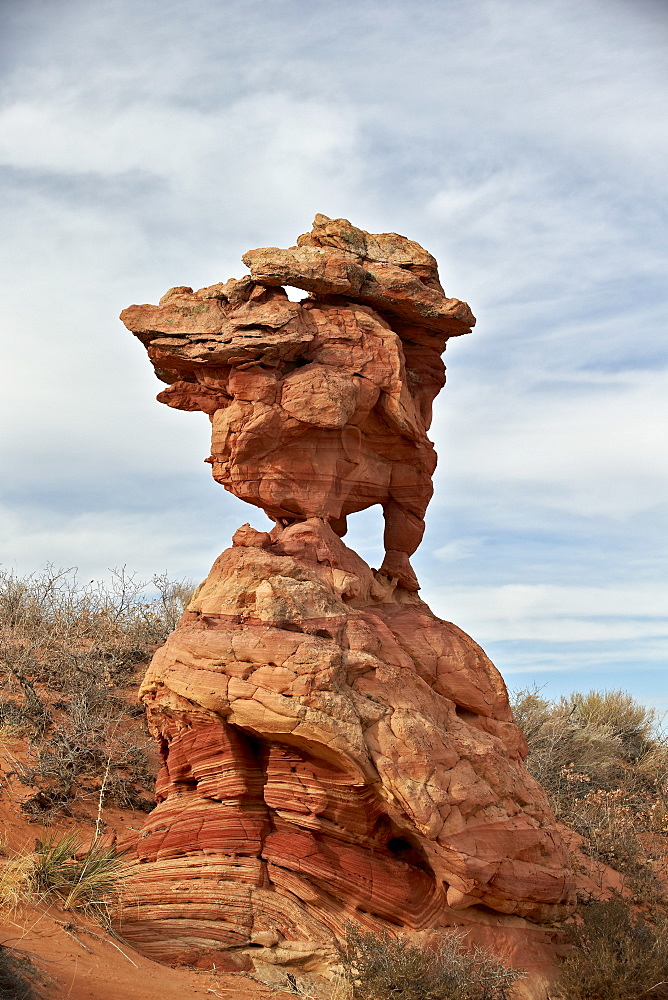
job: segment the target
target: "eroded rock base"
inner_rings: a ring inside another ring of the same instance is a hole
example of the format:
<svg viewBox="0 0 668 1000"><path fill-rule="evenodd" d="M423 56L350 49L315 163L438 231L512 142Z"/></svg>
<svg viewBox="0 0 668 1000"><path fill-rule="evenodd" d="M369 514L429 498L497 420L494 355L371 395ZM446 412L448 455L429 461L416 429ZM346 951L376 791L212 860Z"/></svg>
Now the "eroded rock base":
<svg viewBox="0 0 668 1000"><path fill-rule="evenodd" d="M124 912L123 935L139 950L153 959L240 971L277 966L318 973L328 969L349 920L368 928L402 929L423 938L453 926L470 929L471 937L520 967L544 964L555 939L555 925L571 911L574 879L545 794L523 766L524 739L512 720L504 682L481 648L456 626L436 618L418 596L372 570L321 520L313 518L267 534L242 527L195 595L177 630L156 654L141 689L152 731L160 743L163 765L157 784L158 807L150 814L134 846L133 903Z"/></svg>

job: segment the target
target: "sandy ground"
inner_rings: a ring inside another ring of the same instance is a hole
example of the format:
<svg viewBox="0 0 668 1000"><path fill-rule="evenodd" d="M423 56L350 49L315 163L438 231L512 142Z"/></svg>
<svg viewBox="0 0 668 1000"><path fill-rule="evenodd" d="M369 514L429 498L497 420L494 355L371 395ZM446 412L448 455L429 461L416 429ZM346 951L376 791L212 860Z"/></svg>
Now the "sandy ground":
<svg viewBox="0 0 668 1000"><path fill-rule="evenodd" d="M18 950L33 963L43 976L38 988L45 1000L183 1000L189 998L236 1000L280 1000L290 995L266 987L242 974L201 972L188 968L175 968L159 965L140 955L123 942L116 942L98 925L81 916L62 912L54 907L25 907L0 917L0 942Z"/></svg>
<svg viewBox="0 0 668 1000"><path fill-rule="evenodd" d="M244 974L216 973L183 967L174 968L157 964L137 953L128 945L111 937L99 924L78 912L64 912L54 905L24 905L13 911L0 910L0 944L16 949L31 961L44 977L37 987L44 1000L186 1000L190 998L234 1000L279 1000L290 995L262 985ZM9 857L34 849L35 842L74 831L85 841L92 838L97 807L96 795L89 802L77 800L77 817L61 818L57 824L47 827L31 822L21 810L20 803L31 793L11 775L17 762L26 754L23 740L3 738L0 742L0 856ZM123 839L141 826L146 814L114 809L104 809L105 832Z"/></svg>

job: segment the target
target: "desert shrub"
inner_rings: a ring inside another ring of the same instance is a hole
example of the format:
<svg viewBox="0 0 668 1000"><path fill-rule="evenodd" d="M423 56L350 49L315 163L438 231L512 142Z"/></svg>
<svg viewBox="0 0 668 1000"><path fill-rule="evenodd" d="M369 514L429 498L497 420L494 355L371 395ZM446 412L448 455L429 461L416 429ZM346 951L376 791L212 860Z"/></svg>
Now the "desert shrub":
<svg viewBox="0 0 668 1000"><path fill-rule="evenodd" d="M351 986L354 1000L505 1000L510 996L511 986L522 976L479 948L463 949L463 935L453 932L443 936L430 947L419 947L400 935L394 936L386 931L371 933L350 925L344 945L340 948L340 960Z"/></svg>
<svg viewBox="0 0 668 1000"><path fill-rule="evenodd" d="M59 897L63 909L67 910L80 908L98 911L119 898L125 871L124 858L112 847L95 840L85 852L81 854L81 844L77 834L70 834L37 845L34 878L36 888L42 895L53 895Z"/></svg>
<svg viewBox="0 0 668 1000"><path fill-rule="evenodd" d="M594 902L580 908L578 922L569 927L568 932L574 948L562 964L560 986L562 1000L666 1000L668 996L668 921L664 915L657 914L651 919L633 912L627 900L614 899L606 902Z"/></svg>
<svg viewBox="0 0 668 1000"><path fill-rule="evenodd" d="M584 849L593 858L622 872L639 899L655 900L664 894L655 869L662 853L659 837L668 832L668 742L653 711L639 704L628 694L620 691L592 692L549 701L534 689L517 693L513 706L515 719L524 732L529 748L526 767L547 791L557 818L585 837Z"/></svg>
<svg viewBox="0 0 668 1000"><path fill-rule="evenodd" d="M612 737L619 740L623 746L625 755L629 760L639 759L653 743L656 735L657 719L655 711L637 702L629 693L620 690L604 691L592 690L585 694L573 693L567 701L574 707L574 713L581 723L609 732Z"/></svg>
<svg viewBox="0 0 668 1000"><path fill-rule="evenodd" d="M26 759L15 763L15 775L35 792L24 804L26 813L47 823L59 812L71 812L72 805L83 796L102 794L106 803L148 809L153 801L143 793L154 777L147 753L152 744L144 724L135 718L144 715L128 688L136 682L137 669L175 627L193 588L187 581L170 581L165 575L153 577L153 594L147 596L146 585L124 571L114 573L111 584L79 584L75 572L47 569L43 574L22 578L0 571L0 679L5 679L0 702L0 726L23 732L30 740Z"/></svg>
<svg viewBox="0 0 668 1000"><path fill-rule="evenodd" d="M37 843L34 852L22 852L0 862L0 904L11 909L24 902L57 901L64 910L83 909L108 923L108 909L121 897L125 871L125 860L115 849L95 839L85 851L77 833L72 833Z"/></svg>
<svg viewBox="0 0 668 1000"><path fill-rule="evenodd" d="M514 717L526 736L530 753L528 764L531 771L551 795L559 795L565 788L564 768L568 768L602 788L614 788L632 765L637 767L639 784L654 787L665 785L668 775L668 744L660 732L654 711L639 704L627 693L619 691L591 692L551 701L541 697L537 689L518 691L513 702Z"/></svg>
<svg viewBox="0 0 668 1000"><path fill-rule="evenodd" d="M66 692L79 689L84 680L121 683L134 673L137 665L174 629L192 590L188 581L171 581L164 575L153 577L154 596L146 596L147 585L124 570L113 572L111 584L96 583L80 584L74 571L48 568L43 573L23 578L0 571L0 662L17 690L23 693L28 716L35 709L36 685L47 684L51 689Z"/></svg>
<svg viewBox="0 0 668 1000"><path fill-rule="evenodd" d="M0 944L0 1000L39 1000L35 988L35 981L37 977L37 971L27 958L21 952Z"/></svg>
<svg viewBox="0 0 668 1000"><path fill-rule="evenodd" d="M105 804L149 810L154 801L143 793L154 777L148 753L154 744L147 733L143 717L129 725L123 709L109 691L98 686L77 692L66 702L63 710L58 712L47 732L28 746L27 760L15 764L15 773L23 784L36 790L23 804L23 811L45 823L58 813L70 814L77 800L102 798Z"/></svg>

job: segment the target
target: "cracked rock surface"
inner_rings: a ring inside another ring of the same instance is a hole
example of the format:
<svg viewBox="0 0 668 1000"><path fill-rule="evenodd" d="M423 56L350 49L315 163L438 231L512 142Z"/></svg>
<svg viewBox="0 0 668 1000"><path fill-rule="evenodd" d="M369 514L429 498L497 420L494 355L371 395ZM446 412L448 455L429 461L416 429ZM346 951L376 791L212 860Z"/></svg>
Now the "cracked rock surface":
<svg viewBox="0 0 668 1000"><path fill-rule="evenodd" d="M154 657L140 691L164 763L157 782L157 804L132 846L133 902L123 915L123 934L139 951L160 961L237 970L289 967L316 974L327 969L350 920L370 929L399 928L419 939L456 926L520 967L540 966L554 945L555 926L572 911L575 879L545 794L523 765L526 746L510 712L505 684L483 650L457 627L436 617L421 599L409 558L420 542L436 457L427 435L433 400L445 381L441 354L448 338L468 332L474 321L467 304L445 297L432 255L402 236L364 233L346 221L317 216L312 230L289 249L265 248L244 255L251 275L204 289L172 288L157 306L131 306L121 317L144 344L160 378L170 385L157 398L175 408L204 410L212 421L212 474L227 490L265 510L275 524L270 532L242 526L194 595L178 627ZM385 517L385 560L375 571L342 542L348 514L381 503ZM310 292L302 303L287 300L285 283Z"/></svg>

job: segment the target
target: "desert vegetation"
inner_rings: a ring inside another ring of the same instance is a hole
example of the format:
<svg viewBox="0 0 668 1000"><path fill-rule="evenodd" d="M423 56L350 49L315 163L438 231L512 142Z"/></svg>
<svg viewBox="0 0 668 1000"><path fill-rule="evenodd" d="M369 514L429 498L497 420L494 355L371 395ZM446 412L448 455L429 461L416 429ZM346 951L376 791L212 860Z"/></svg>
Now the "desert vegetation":
<svg viewBox="0 0 668 1000"><path fill-rule="evenodd" d="M33 851L24 850L6 858L0 864L0 905L13 909L23 903L56 902L63 911L78 910L87 912L109 928L111 906L119 902L122 896L125 868L123 857L113 847L94 837L87 845L77 833L68 833L37 842Z"/></svg>
<svg viewBox="0 0 668 1000"><path fill-rule="evenodd" d="M518 692L514 700L514 715L529 742L528 768L547 790L557 818L583 838L575 856L592 887L581 895L575 920L566 927L572 947L562 966L562 1000L659 1000L668 996L668 738L656 714L623 691L593 691L551 701L535 689ZM611 868L622 877L617 885L609 878Z"/></svg>
<svg viewBox="0 0 668 1000"><path fill-rule="evenodd" d="M74 572L48 569L41 574L24 578L0 571L0 676L3 684L0 700L0 729L5 743L3 756L11 760L10 774L32 793L23 800L22 811L44 824L61 815L71 815L83 802L99 802L124 808L151 809L155 764L150 759L152 744L143 722L143 712L136 700L137 679L153 651L175 627L192 587L188 583L171 581L165 576L155 576L150 586L124 571L114 572L110 584L80 584ZM21 735L23 753L12 756L11 735Z"/></svg>
<svg viewBox="0 0 668 1000"><path fill-rule="evenodd" d="M604 901L592 901L580 908L576 921L568 926L568 935L572 948L561 969L560 1000L664 1000L668 997L668 920L664 912L655 908L644 911L630 905L628 899L617 896Z"/></svg>
<svg viewBox="0 0 668 1000"><path fill-rule="evenodd" d="M340 951L340 959L354 1000L467 1000L507 1000L511 995L511 987L521 977L521 973L511 969L482 950L463 947L463 935L454 932L441 936L426 947L417 946L405 938L388 932L365 932L352 925L347 928L346 940Z"/></svg>
<svg viewBox="0 0 668 1000"><path fill-rule="evenodd" d="M109 909L122 899L124 861L103 838L106 808L150 810L156 762L136 694L137 684L153 651L175 627L193 587L156 576L148 585L123 571L113 574L110 584L80 583L74 572L49 570L26 578L0 572L0 737L4 759L3 790L17 792L23 819L56 830L61 822L77 824L77 832L55 833L18 852L0 850L0 905L11 910L26 902L56 902L63 910L81 910L108 924ZM656 714L622 691L590 692L550 701L536 689L517 692L512 709L529 745L528 768L547 791L557 818L580 836L575 857L587 877L575 919L565 929L572 946L562 968L560 1000L658 1000L668 997L668 918L666 857L668 840L668 739ZM361 1000L506 1000L520 975L481 951L468 948L456 932L421 948L399 935L371 934L351 927L341 951L342 995ZM28 963L20 953L0 946L0 997L31 1000L37 988Z"/></svg>
<svg viewBox="0 0 668 1000"><path fill-rule="evenodd" d="M612 867L623 875L627 886L638 903L664 902L666 835L668 831L668 739L655 713L622 691L592 691L549 702L536 690L519 692L513 704L515 719L525 733L529 748L527 767L547 791L557 818L583 837L582 850L597 864Z"/></svg>

